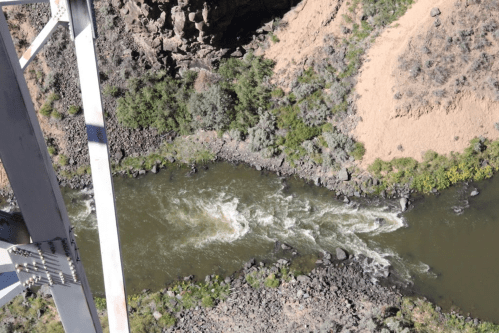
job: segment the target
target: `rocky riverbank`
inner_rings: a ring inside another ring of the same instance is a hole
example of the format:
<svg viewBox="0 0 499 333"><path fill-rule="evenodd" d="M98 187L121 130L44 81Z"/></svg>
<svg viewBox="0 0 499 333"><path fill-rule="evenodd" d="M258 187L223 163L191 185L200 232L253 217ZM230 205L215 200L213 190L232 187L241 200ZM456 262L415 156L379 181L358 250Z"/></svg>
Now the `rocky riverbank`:
<svg viewBox="0 0 499 333"><path fill-rule="evenodd" d="M144 291L128 298L130 323L132 332L381 332L386 333L397 332L498 332L499 327L489 323L482 323L478 319L466 318L455 313L449 314L442 313L441 309L422 299L404 297L398 289L399 284L393 279L383 279L378 283L373 282L373 276L361 267L370 259L351 256L338 247L335 254L323 253L311 271L303 272L287 259L281 259L274 263L257 262L253 259L246 263L243 269L225 278L213 275L205 277L203 282L195 282L194 277L189 276L158 292ZM27 331L58 332L62 329L48 288L43 287L36 292L27 291L0 310L0 321L3 332ZM105 299L95 298L104 331L108 332ZM293 252L286 244L276 244L278 250Z"/></svg>

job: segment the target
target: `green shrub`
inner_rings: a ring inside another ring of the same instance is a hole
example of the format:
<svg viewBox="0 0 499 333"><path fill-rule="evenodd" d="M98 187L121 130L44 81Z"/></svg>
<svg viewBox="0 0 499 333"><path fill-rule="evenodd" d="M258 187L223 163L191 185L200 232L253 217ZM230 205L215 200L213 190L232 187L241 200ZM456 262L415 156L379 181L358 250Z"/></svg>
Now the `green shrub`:
<svg viewBox="0 0 499 333"><path fill-rule="evenodd" d="M81 110L80 106L72 105L68 108L68 112L70 115L74 115L80 112Z"/></svg>
<svg viewBox="0 0 499 333"><path fill-rule="evenodd" d="M55 101L60 100L60 95L56 93L51 93L48 98L48 102L51 103L53 103Z"/></svg>
<svg viewBox="0 0 499 333"><path fill-rule="evenodd" d="M374 22L376 26L384 27L384 26L388 25L403 15L414 1L412 0L362 0L363 9L365 15L374 17Z"/></svg>
<svg viewBox="0 0 499 333"><path fill-rule="evenodd" d="M67 156L63 154L60 154L59 157L59 164L63 166L64 166L68 165L69 161Z"/></svg>
<svg viewBox="0 0 499 333"><path fill-rule="evenodd" d="M169 313L164 313L160 319L158 320L158 324L162 327L170 327L176 324L176 318Z"/></svg>
<svg viewBox="0 0 499 333"><path fill-rule="evenodd" d="M162 71L157 73L150 73L140 79L130 79L128 82L128 91L123 98L118 99L117 116L120 123L127 127L136 128L142 127L143 128L152 127L158 129L159 133L173 130L182 134L188 134L191 130L190 123L191 119L190 114L187 109L187 102L193 92L191 84L184 84L181 80L176 80L166 75L166 72Z"/></svg>
<svg viewBox="0 0 499 333"><path fill-rule="evenodd" d="M271 94L270 88L266 83L267 78L272 77L273 71L274 61L255 56L251 53L247 53L243 59L232 58L222 61L219 67L218 72L223 79L220 84L227 92L235 97L235 102L234 106L235 114L235 118L230 127L240 129L243 133L247 133L247 129L256 125L258 121L258 109L266 110L269 106L269 101Z"/></svg>
<svg viewBox="0 0 499 333"><path fill-rule="evenodd" d="M103 88L103 94L107 96L113 97L117 97L119 93L119 89L115 86L107 85Z"/></svg>
<svg viewBox="0 0 499 333"><path fill-rule="evenodd" d="M63 118L63 115L59 112L57 110L53 110L51 113L51 117L55 119L60 120Z"/></svg>
<svg viewBox="0 0 499 333"><path fill-rule="evenodd" d="M366 150L365 149L364 144L360 142L356 142L354 146L354 148L350 154L358 161L362 160Z"/></svg>
<svg viewBox="0 0 499 333"><path fill-rule="evenodd" d="M87 174L91 174L91 168L88 164L87 166L81 166L76 170L76 174L81 176L82 175Z"/></svg>
<svg viewBox="0 0 499 333"><path fill-rule="evenodd" d="M278 43L280 41L278 37L275 34L271 33L270 34L270 38L273 43Z"/></svg>
<svg viewBox="0 0 499 333"><path fill-rule="evenodd" d="M202 306L205 307L209 307L207 308L213 307L214 303L214 301L212 297L210 296L204 296L202 299Z"/></svg>
<svg viewBox="0 0 499 333"><path fill-rule="evenodd" d="M435 189L442 190L458 182L471 180L478 181L492 177L493 173L499 169L499 141L491 142L483 138L476 138L470 141L470 146L466 148L463 154L451 153L450 156L440 155L433 151L427 151L423 157L424 161L420 163L411 158L394 158L389 163L376 158L374 163L369 166L369 171L373 172L378 177L385 181L385 185L391 185L395 183L407 183L414 189L423 193L428 193ZM483 145L477 150L477 142ZM489 162L485 164L481 163L485 160Z"/></svg>
<svg viewBox="0 0 499 333"><path fill-rule="evenodd" d="M311 127L306 125L298 115L300 111L299 107L297 105L293 106L289 106L278 108L273 111L277 118L277 124L278 128L287 130L286 136L277 138L276 144L284 146L284 150L290 159L292 161L305 155L306 152L302 145L304 141L313 139L315 137L321 134L321 127Z"/></svg>
<svg viewBox="0 0 499 333"><path fill-rule="evenodd" d="M188 104L188 109L192 117L192 126L195 128L201 128L207 130L220 130L226 128L234 118L233 115L232 102L231 98L220 86L215 84L210 87L207 91L200 93L193 93L190 98Z"/></svg>
<svg viewBox="0 0 499 333"><path fill-rule="evenodd" d="M40 114L46 117L49 117L53 111L51 103L52 102L46 101L41 107L39 111Z"/></svg>
<svg viewBox="0 0 499 333"><path fill-rule="evenodd" d="M97 310L102 311L106 310L107 308L107 303L106 298L95 297L94 300Z"/></svg>
<svg viewBox="0 0 499 333"><path fill-rule="evenodd" d="M61 322L59 321L50 321L52 322L46 324L42 323L38 324L36 328L37 328L36 332L39 333L65 333L64 329Z"/></svg>
<svg viewBox="0 0 499 333"><path fill-rule="evenodd" d="M53 146L48 146L47 148L49 153L51 156L55 155L57 151L55 147Z"/></svg>
<svg viewBox="0 0 499 333"><path fill-rule="evenodd" d="M279 279L274 275L276 274L270 274L265 280L264 285L269 288L276 288L278 287L280 283Z"/></svg>
<svg viewBox="0 0 499 333"><path fill-rule="evenodd" d="M271 92L271 96L274 98L280 98L284 97L285 93L284 92L281 88L277 88Z"/></svg>

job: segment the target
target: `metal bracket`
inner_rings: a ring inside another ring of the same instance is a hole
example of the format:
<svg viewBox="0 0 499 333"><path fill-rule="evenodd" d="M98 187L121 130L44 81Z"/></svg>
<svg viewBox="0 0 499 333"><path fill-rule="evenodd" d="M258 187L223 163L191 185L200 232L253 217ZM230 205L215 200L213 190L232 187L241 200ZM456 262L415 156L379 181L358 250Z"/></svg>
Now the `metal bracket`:
<svg viewBox="0 0 499 333"><path fill-rule="evenodd" d="M69 286L73 284L81 285L76 272L75 264L72 259L68 243L66 239L56 239L56 240L34 243L23 245L15 245L7 249L21 284L26 288L47 284L51 286L55 284Z"/></svg>

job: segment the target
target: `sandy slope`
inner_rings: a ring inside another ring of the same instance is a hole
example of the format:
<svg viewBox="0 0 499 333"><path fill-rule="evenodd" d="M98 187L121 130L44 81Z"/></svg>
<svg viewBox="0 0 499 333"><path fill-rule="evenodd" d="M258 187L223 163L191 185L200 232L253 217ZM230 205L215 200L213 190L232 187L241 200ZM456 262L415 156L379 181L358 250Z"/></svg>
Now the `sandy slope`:
<svg viewBox="0 0 499 333"><path fill-rule="evenodd" d="M276 61L275 71L281 79L286 78L298 68L304 68L308 60L312 60L317 53L317 49L324 45L323 37L327 34L341 35L341 25L343 20L341 15L347 13L347 9L345 5L340 6L339 11L335 10L339 4L338 0L304 0L291 10L284 16L282 20L288 26L276 32L279 42L271 45L271 47L265 51L265 57Z"/></svg>
<svg viewBox="0 0 499 333"><path fill-rule="evenodd" d="M398 58L412 37L424 32L433 24L433 19L429 14L433 7L439 7L442 13L441 18L445 19L451 12L454 0L418 0L398 22L399 26L388 29L377 39L374 45L367 53L368 62L364 64L356 89L361 96L357 103L358 113L362 119L354 132L357 139L365 144L366 152L363 162L364 167L379 157L387 161L394 157L411 157L421 160L422 153L430 149L442 154L454 151L459 152L468 146L469 140L480 135L493 139L499 138L499 132L492 127L499 119L499 103L483 99L470 92L461 94L449 107L434 105L430 107L431 112L426 111L417 117L395 117L395 101L393 97L396 85L394 73ZM398 149L400 144L403 149Z"/></svg>

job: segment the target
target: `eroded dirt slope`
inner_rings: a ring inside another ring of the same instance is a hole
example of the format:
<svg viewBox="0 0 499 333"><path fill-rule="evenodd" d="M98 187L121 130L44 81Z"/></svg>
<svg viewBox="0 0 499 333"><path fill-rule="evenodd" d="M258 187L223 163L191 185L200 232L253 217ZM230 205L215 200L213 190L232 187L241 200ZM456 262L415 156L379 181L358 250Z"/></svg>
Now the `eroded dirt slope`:
<svg viewBox="0 0 499 333"><path fill-rule="evenodd" d="M395 157L412 157L420 161L424 152L431 149L440 154L463 151L473 137L482 135L490 139L498 139L499 133L493 126L499 119L499 103L495 101L497 90L492 81L487 87L488 77L497 77L497 63L498 39L491 26L483 28L488 24L494 24L494 8L484 8L497 2L471 4L467 6L465 1L433 0L418 0L394 26L382 33L368 53L356 89L361 96L357 103L358 113L362 119L354 132L358 140L365 143L366 151L363 162L364 167L378 158L389 160ZM432 18L429 12L437 6L442 14Z"/></svg>

